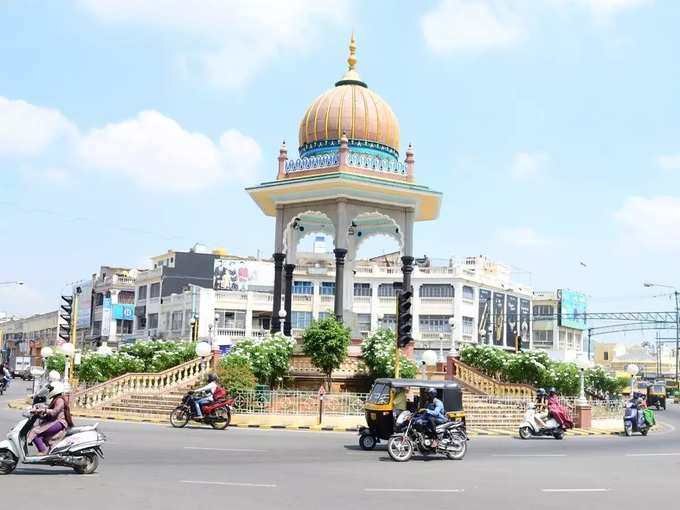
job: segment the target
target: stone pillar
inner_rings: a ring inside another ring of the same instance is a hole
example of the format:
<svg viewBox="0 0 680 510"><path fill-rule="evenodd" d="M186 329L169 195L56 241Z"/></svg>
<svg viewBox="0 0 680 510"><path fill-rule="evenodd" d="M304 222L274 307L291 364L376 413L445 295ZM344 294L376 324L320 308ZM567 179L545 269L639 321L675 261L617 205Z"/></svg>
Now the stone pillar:
<svg viewBox="0 0 680 510"><path fill-rule="evenodd" d="M592 427L592 407L589 405L582 406L578 404L575 409L575 414L574 423L576 428L583 428L587 429Z"/></svg>
<svg viewBox="0 0 680 510"><path fill-rule="evenodd" d="M286 177L285 166L288 158L287 151L287 147L284 139L280 148L280 152L278 158L278 166L277 181Z"/></svg>
<svg viewBox="0 0 680 510"><path fill-rule="evenodd" d="M413 269L414 257L409 255L405 255L401 257L402 262L403 286L403 291L407 291L411 290L412 284L411 280L411 276Z"/></svg>
<svg viewBox="0 0 680 510"><path fill-rule="evenodd" d="M286 316L284 322L284 335L290 336L291 332L292 299L292 295L293 273L296 266L293 264L285 264L284 268L285 272L284 306L286 312Z"/></svg>
<svg viewBox="0 0 680 510"><path fill-rule="evenodd" d="M343 302L344 280L344 272L345 256L348 250L344 248L335 248L334 252L336 260L335 263L336 267L335 268L336 273L335 276L335 296L334 311L337 319L342 321L343 315Z"/></svg>
<svg viewBox="0 0 680 510"><path fill-rule="evenodd" d="M349 155L348 139L344 131L340 139L339 160L339 167L346 167L348 163L348 153Z"/></svg>
<svg viewBox="0 0 680 510"><path fill-rule="evenodd" d="M405 158L407 181L415 181L414 173L415 161L413 148L410 142L406 152L406 160Z"/></svg>
<svg viewBox="0 0 680 510"><path fill-rule="evenodd" d="M280 323L278 315L281 302L281 294L283 263L285 257L285 253L273 253L274 263L274 278L273 301L272 309L271 332L273 334L280 331Z"/></svg>

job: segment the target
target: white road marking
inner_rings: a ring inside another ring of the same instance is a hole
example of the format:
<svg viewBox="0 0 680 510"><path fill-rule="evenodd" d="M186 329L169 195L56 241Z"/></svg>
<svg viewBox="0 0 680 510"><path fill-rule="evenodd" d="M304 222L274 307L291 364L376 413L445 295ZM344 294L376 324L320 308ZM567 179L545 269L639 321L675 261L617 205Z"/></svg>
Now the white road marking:
<svg viewBox="0 0 680 510"><path fill-rule="evenodd" d="M211 481L189 480L182 480L181 483L191 484L214 485L236 487L268 488L275 488L278 486L275 484L254 483L238 482L223 482Z"/></svg>
<svg viewBox="0 0 680 510"><path fill-rule="evenodd" d="M566 454L495 454L491 456L494 457L528 457L532 458L541 457L566 457Z"/></svg>
<svg viewBox="0 0 680 510"><path fill-rule="evenodd" d="M408 488L365 488L364 491L367 492L390 492L403 493L407 492L418 493L459 493L464 492L464 489L430 489Z"/></svg>
<svg viewBox="0 0 680 510"><path fill-rule="evenodd" d="M268 450L252 449L242 449L222 448L200 447L184 447L184 449L189 450L217 451L232 452L237 452L258 453L266 453Z"/></svg>
<svg viewBox="0 0 680 510"><path fill-rule="evenodd" d="M598 492L609 492L609 489L603 488L566 488L564 489L541 489L541 492L550 493L577 493Z"/></svg>
<svg viewBox="0 0 680 510"><path fill-rule="evenodd" d="M626 454L627 457L644 457L663 456L680 456L680 453L637 453L635 454Z"/></svg>

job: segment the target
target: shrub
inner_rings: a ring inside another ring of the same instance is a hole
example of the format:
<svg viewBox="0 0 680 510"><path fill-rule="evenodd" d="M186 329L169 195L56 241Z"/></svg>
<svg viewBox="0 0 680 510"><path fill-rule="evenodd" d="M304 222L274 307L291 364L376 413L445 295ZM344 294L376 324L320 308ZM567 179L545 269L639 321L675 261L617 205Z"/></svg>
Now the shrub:
<svg viewBox="0 0 680 510"><path fill-rule="evenodd" d="M251 339L245 339L240 341L232 350L232 355L239 355L247 359L252 371L259 382L273 386L279 378L283 377L288 372L290 360L293 352L294 340L280 335L255 340Z"/></svg>
<svg viewBox="0 0 680 510"><path fill-rule="evenodd" d="M223 357L217 369L217 374L221 385L232 395L239 391L251 390L255 388L257 380L250 366L248 358L242 355L233 353Z"/></svg>

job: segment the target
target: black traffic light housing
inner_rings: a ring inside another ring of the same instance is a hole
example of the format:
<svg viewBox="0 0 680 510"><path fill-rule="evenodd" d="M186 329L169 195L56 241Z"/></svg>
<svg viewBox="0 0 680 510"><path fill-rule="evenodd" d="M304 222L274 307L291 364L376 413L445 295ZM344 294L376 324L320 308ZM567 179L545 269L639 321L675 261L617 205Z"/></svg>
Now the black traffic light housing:
<svg viewBox="0 0 680 510"><path fill-rule="evenodd" d="M412 335L412 321L413 319L411 311L413 293L410 289L406 291L399 291L397 294L398 301L397 310L398 314L397 321L397 341L400 348L404 347L413 340Z"/></svg>
<svg viewBox="0 0 680 510"><path fill-rule="evenodd" d="M60 321L58 335L62 339L66 342L70 342L71 338L73 305L73 296L61 296L59 315L62 320Z"/></svg>

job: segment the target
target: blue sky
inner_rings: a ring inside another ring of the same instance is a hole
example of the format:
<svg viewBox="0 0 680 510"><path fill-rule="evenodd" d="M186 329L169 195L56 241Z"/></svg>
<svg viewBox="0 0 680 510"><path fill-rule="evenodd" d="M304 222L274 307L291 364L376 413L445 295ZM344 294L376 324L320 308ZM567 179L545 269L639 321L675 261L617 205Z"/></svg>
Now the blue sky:
<svg viewBox="0 0 680 510"><path fill-rule="evenodd" d="M402 149L412 141L416 151L418 182L446 193L440 220L416 225L416 253L438 258L482 253L529 272L535 289L576 288L589 293L593 311L670 309L663 290L642 288L643 280L680 285L680 68L677 64L679 1L661 0L439 0L424 2L287 1L86 0L45 2L4 0L0 4L0 212L3 233L0 254L0 281L23 279L24 288L0 288L0 310L23 314L52 308L63 285L95 272L100 264L138 265L170 248L183 249L197 241L241 254L272 253L274 223L259 212L242 188L273 177L278 147L284 138L295 155L298 123L308 104L343 74L350 31L357 33L359 70L367 84L389 102L400 119Z"/></svg>

